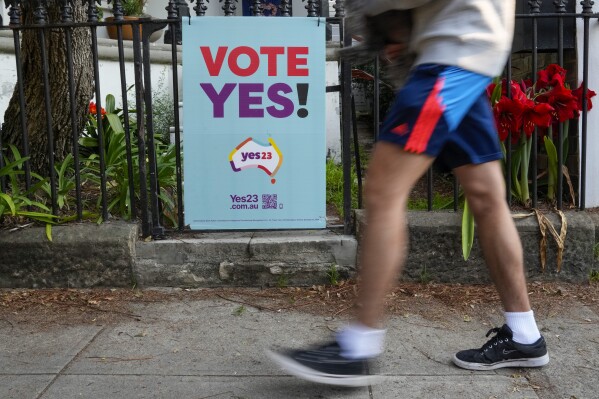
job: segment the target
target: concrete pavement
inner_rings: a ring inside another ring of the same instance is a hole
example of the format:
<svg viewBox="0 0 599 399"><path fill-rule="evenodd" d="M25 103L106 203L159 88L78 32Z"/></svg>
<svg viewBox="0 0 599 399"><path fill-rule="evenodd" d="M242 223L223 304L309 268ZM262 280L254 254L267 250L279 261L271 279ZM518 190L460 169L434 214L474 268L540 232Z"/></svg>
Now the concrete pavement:
<svg viewBox="0 0 599 399"><path fill-rule="evenodd" d="M456 350L482 345L486 331L503 320L498 311L485 318L474 317L466 322L442 302L434 302L433 309L448 316L442 319L427 318L420 314L407 314L390 318L386 351L379 365L387 379L380 385L356 389L333 388L301 381L287 376L267 359L263 350L273 345L297 347L327 339L333 331L345 324L346 320L286 310L278 312L263 311L247 306L240 310L241 305L220 299L207 299L141 303L133 304L130 311L140 318L126 317L109 324L94 324L39 326L32 322L12 323L0 317L0 399L135 398L245 398L377 398L534 399L588 399L599 398L599 312L596 306L591 307L575 301L564 311L547 312L539 318L539 324L550 348L551 363L545 368L533 370L504 369L491 372L471 372L454 367L449 360Z"/></svg>

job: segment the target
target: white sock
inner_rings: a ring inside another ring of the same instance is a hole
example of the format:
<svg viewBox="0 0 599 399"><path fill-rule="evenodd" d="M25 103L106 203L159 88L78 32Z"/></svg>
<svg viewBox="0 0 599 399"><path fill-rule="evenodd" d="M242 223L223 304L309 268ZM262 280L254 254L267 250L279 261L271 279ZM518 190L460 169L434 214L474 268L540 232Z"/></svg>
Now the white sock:
<svg viewBox="0 0 599 399"><path fill-rule="evenodd" d="M356 323L348 326L339 331L337 335L337 341L341 348L341 356L351 359L359 359L376 357L383 352L383 347L386 329L375 329Z"/></svg>
<svg viewBox="0 0 599 399"><path fill-rule="evenodd" d="M527 312L504 312L506 321L506 323L513 333L513 340L518 343L525 344L531 344L537 341L541 336L535 320L533 311L531 310Z"/></svg>

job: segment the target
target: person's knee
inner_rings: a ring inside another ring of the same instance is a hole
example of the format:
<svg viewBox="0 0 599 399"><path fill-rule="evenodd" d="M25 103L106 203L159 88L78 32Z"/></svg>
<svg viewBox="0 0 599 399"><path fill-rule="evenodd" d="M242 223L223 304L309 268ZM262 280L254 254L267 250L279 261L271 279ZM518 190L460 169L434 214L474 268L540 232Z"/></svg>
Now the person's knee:
<svg viewBox="0 0 599 399"><path fill-rule="evenodd" d="M487 190L482 189L478 190L473 190L467 194L467 198L468 204L472 212L475 217L482 217L496 213L498 211L503 209L506 205L505 199L503 195L495 190Z"/></svg>
<svg viewBox="0 0 599 399"><path fill-rule="evenodd" d="M409 195L409 188L404 189L393 184L383 176L369 176L365 187L364 196L366 208L375 209L389 209L406 206L405 204Z"/></svg>

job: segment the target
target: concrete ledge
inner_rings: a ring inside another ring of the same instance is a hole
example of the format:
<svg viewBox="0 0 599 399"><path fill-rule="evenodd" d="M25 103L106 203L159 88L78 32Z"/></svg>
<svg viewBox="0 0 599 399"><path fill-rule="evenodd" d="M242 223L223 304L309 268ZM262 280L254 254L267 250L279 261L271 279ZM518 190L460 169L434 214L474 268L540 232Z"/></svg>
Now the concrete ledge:
<svg viewBox="0 0 599 399"><path fill-rule="evenodd" d="M53 227L53 242L48 241L43 227L27 228L16 232L0 231L0 287L64 287L129 286L134 283L142 287L163 286L189 287L307 285L328 283L331 266L335 265L341 279L355 275L358 247L357 238L327 230L273 231L183 234L180 238L147 242L138 240L138 226L120 221L101 224L75 224ZM469 260L464 262L461 252L461 214L450 212L411 212L408 216L410 235L410 251L403 279L419 281L424 279L442 282L477 283L490 282L477 240ZM599 261L594 258L593 250L599 239L599 215L582 212L567 212L568 231L561 273L556 272L556 244L549 237L546 271L541 270L539 252L540 233L535 216L515 221L523 243L527 277L533 281L587 282L591 271L599 269ZM364 229L364 211L356 211L358 238ZM558 215L547 215L559 231L560 223Z"/></svg>
<svg viewBox="0 0 599 399"><path fill-rule="evenodd" d="M445 212L409 212L408 221L410 237L409 254L402 278L409 280L430 280L442 282L471 283L478 283L490 281L479 245L476 238L469 260L463 261L461 245L461 213ZM541 270L539 245L541 236L536 217L531 217L515 220L518 231L523 244L525 265L527 278L532 281L554 281L583 282L588 281L589 275L594 266L593 247L596 241L596 225L589 213L582 212L566 212L567 224L567 236L561 272L557 273L557 257L555 241L548 236L547 263L545 270ZM364 230L365 224L365 212L359 209L356 213L358 239ZM559 233L561 226L559 216L555 214L547 215Z"/></svg>
<svg viewBox="0 0 599 399"><path fill-rule="evenodd" d="M120 222L108 222L100 225L94 224L71 224L63 226L54 226L52 230L53 242L47 239L44 228L28 228L14 232L0 231L0 287L30 287L34 288L57 287L132 286L133 243L137 235L137 225Z"/></svg>
<svg viewBox="0 0 599 399"><path fill-rule="evenodd" d="M213 233L197 234L193 237L180 239L137 243L134 272L136 280L140 286L168 286L191 287L303 285L320 284L328 281L327 273L334 264L341 276L346 277L355 272L357 242L353 236L340 235L326 230L309 230L307 231L273 231L238 233Z"/></svg>

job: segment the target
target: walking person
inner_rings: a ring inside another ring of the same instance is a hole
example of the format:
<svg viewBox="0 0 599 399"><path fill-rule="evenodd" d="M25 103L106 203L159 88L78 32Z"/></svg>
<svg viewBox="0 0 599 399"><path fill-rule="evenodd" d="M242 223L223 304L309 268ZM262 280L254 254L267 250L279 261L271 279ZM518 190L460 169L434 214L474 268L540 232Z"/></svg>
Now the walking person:
<svg viewBox="0 0 599 399"><path fill-rule="evenodd" d="M480 348L460 351L452 357L456 366L473 370L488 370L504 367L538 367L547 364L549 359L544 338L540 334L529 301L524 273L522 246L506 200L506 189L500 162L503 157L490 105L485 90L493 77L501 73L511 49L515 15L515 0L372 0L369 7L376 14L392 10L407 10L411 13L412 25L409 45L416 58L408 80L399 92L384 123L369 166L365 195L367 225L362 244L359 299L360 307L355 321L340 331L332 343L306 350L269 352L275 362L292 374L311 381L336 385L357 386L370 384L369 366L383 351L386 331L383 326L385 296L396 282L406 257L407 241L406 211L409 194L415 184L434 162L453 171L462 187L478 227L479 239L491 277L497 289L505 313L505 325L490 331L494 336ZM401 44L387 46L388 54L398 53Z"/></svg>

